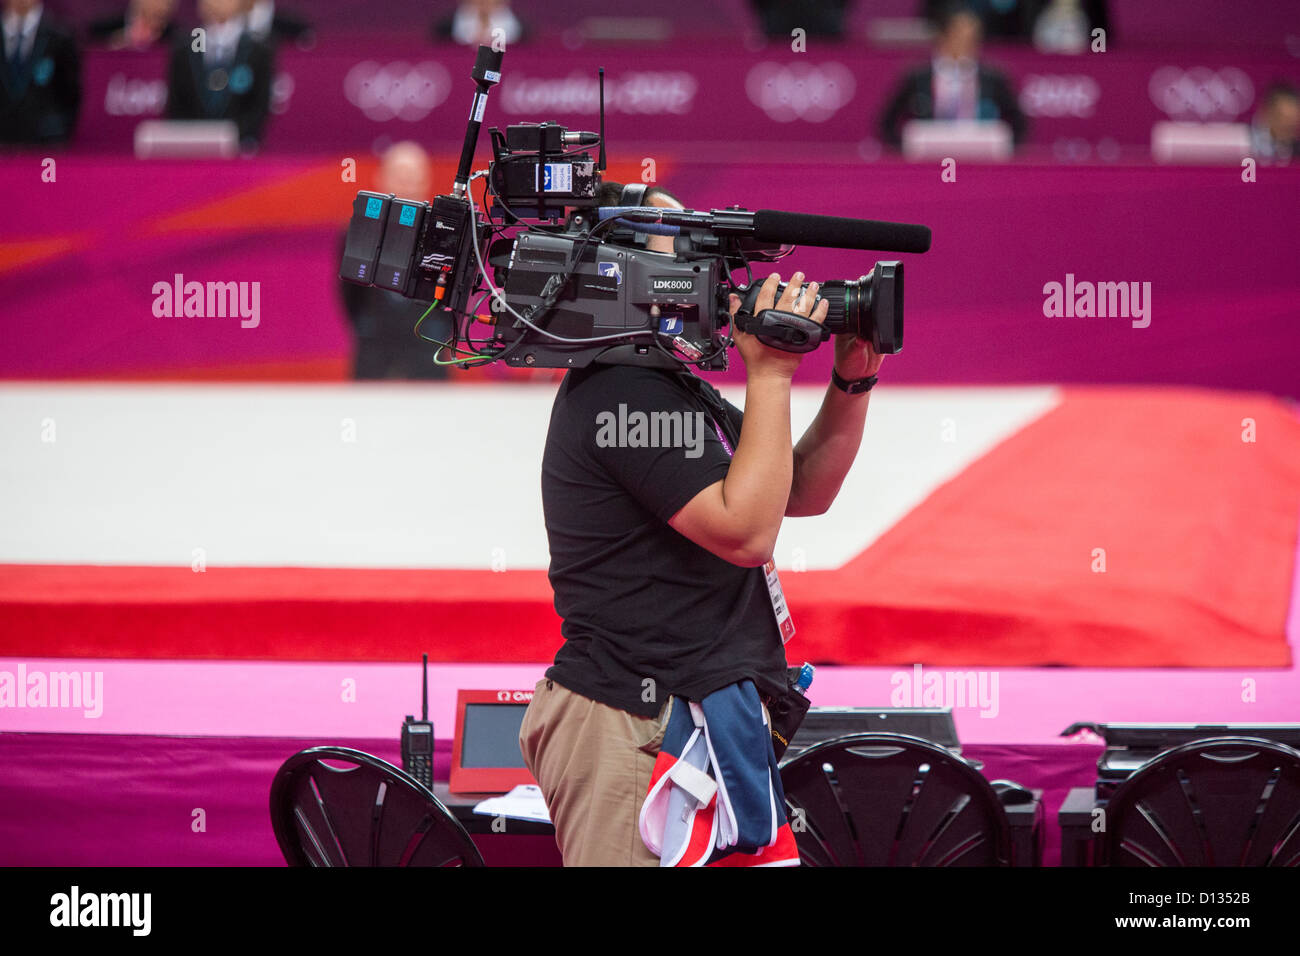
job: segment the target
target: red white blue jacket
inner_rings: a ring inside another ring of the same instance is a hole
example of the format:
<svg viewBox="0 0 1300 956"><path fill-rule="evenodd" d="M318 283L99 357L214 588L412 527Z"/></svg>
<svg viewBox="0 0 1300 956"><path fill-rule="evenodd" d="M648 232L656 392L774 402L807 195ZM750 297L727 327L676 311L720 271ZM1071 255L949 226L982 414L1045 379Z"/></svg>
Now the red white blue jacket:
<svg viewBox="0 0 1300 956"><path fill-rule="evenodd" d="M784 796L766 717L753 682L745 679L708 695L699 702L675 699L639 821L640 833L647 847L661 858L661 866L798 866L801 860L785 813Z"/></svg>

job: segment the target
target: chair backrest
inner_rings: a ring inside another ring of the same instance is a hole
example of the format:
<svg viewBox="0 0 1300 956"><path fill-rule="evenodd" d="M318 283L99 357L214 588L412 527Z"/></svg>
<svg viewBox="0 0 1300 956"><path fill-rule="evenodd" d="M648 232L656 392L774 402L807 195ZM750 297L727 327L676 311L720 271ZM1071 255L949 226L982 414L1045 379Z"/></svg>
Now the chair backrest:
<svg viewBox="0 0 1300 956"><path fill-rule="evenodd" d="M1172 748L1153 758L1117 787L1105 810L1105 828L1097 839L1097 865L1124 866L1300 866L1300 751L1276 742L1250 737L1220 737L1191 742Z"/></svg>
<svg viewBox="0 0 1300 956"><path fill-rule="evenodd" d="M371 755L350 748L317 746L290 757L278 770L271 788L270 809L273 829L284 857L291 866L483 866L482 858L465 829L427 788L397 767ZM326 760L349 765L341 768L325 764Z"/></svg>
<svg viewBox="0 0 1300 956"><path fill-rule="evenodd" d="M813 746L783 767L781 776L789 814L803 863L810 866L1010 866L1011 846L1007 817L992 786L967 762L940 746L916 737L894 734L855 734Z"/></svg>

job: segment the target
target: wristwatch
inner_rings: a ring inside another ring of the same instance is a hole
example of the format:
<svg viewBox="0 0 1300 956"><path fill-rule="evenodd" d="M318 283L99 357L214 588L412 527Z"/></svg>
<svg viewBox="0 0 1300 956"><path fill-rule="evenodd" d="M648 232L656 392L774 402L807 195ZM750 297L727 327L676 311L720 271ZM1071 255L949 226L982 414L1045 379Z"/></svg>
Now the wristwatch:
<svg viewBox="0 0 1300 956"><path fill-rule="evenodd" d="M877 383L878 375L872 375L868 377L851 381L843 379L832 366L832 383L838 388L848 394L858 394L868 392Z"/></svg>

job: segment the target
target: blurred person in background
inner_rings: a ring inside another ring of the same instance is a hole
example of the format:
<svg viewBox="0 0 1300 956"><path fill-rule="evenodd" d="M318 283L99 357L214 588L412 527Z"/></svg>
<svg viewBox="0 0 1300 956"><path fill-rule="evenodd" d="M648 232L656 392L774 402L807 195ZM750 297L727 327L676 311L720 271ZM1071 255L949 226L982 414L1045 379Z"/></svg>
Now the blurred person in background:
<svg viewBox="0 0 1300 956"><path fill-rule="evenodd" d="M353 377L358 380L402 379L407 380L438 380L448 378L449 367L436 365L433 357L439 347L415 335L414 328L429 304L384 289L361 286L339 279L342 302L354 339ZM432 198L432 166L426 151L416 143L406 141L394 144L385 151L374 187L377 192L395 194L398 198L425 201ZM452 330L451 320L442 311L430 314L420 326L420 337L447 342ZM454 357L448 348L438 356L444 361Z"/></svg>
<svg viewBox="0 0 1300 956"><path fill-rule="evenodd" d="M511 8L509 0L460 0L452 16L434 21L433 34L436 39L453 41L460 44L473 46L482 45L492 46L496 43L510 44L525 38L527 33L525 26Z"/></svg>
<svg viewBox="0 0 1300 956"><path fill-rule="evenodd" d="M91 22L88 29L88 34L92 41L106 46L111 49L145 50L160 44L170 43L175 35L175 0L132 0L122 14L98 19Z"/></svg>
<svg viewBox="0 0 1300 956"><path fill-rule="evenodd" d="M1052 0L1038 16L1033 29L1033 41L1035 48L1041 52L1073 54L1086 52L1089 47L1090 34L1088 18L1078 0Z"/></svg>
<svg viewBox="0 0 1300 956"><path fill-rule="evenodd" d="M80 55L73 33L52 19L38 0L4 0L0 26L0 127L0 143L21 144L65 143L74 133L80 109L82 94Z"/></svg>
<svg viewBox="0 0 1300 956"><path fill-rule="evenodd" d="M1040 25L1043 31L1060 30L1061 18L1068 17L1073 23L1074 15L1069 8L1077 8L1083 17L1084 31L1088 35L1094 27L1106 30L1109 38L1109 20L1106 0L1002 0L965 0L965 4L980 19L985 37L1009 40L1026 40L1032 37L1037 44ZM934 23L940 20L952 0L924 0L921 11L922 16ZM1050 52L1072 52L1053 48ZM1048 16L1047 22L1043 24L1043 16Z"/></svg>
<svg viewBox="0 0 1300 956"><path fill-rule="evenodd" d="M979 17L965 4L950 4L938 20L938 29L931 62L908 71L889 100L880 118L879 129L882 140L896 148L901 147L901 126L910 119L1004 121L1011 127L1014 142L1018 145L1024 140L1026 123L1011 85L1002 73L979 61L982 29Z"/></svg>
<svg viewBox="0 0 1300 956"><path fill-rule="evenodd" d="M302 45L308 45L312 38L312 27L307 21L278 9L275 0L244 0L243 6L247 30L256 38L265 42L275 43L283 41L292 41Z"/></svg>
<svg viewBox="0 0 1300 956"><path fill-rule="evenodd" d="M1260 108L1252 120L1251 128L1252 156L1259 162L1266 165L1286 165L1292 161L1297 151L1297 140L1300 133L1300 94L1294 85L1280 81L1271 85L1262 99Z"/></svg>
<svg viewBox="0 0 1300 956"><path fill-rule="evenodd" d="M1026 35L1031 36L1036 48L1043 52L1068 53L1080 53L1092 49L1094 30L1102 30L1105 36L1106 49L1110 49L1114 37L1108 10L1107 0L1029 0L1026 6L1031 28Z"/></svg>
<svg viewBox="0 0 1300 956"><path fill-rule="evenodd" d="M980 21L983 35L1000 39L1022 39L1028 36L1043 0L967 0L962 5ZM922 16L941 30L941 24L953 6L952 0L924 0L921 11Z"/></svg>
<svg viewBox="0 0 1300 956"><path fill-rule="evenodd" d="M204 35L204 51L193 51L190 32L183 32L173 48L169 70L168 93L165 115L168 119L234 120L238 127L240 140L245 149L253 149L260 143L269 111L273 69L273 57L270 45L252 36L245 28L244 0L199 0L198 10Z"/></svg>

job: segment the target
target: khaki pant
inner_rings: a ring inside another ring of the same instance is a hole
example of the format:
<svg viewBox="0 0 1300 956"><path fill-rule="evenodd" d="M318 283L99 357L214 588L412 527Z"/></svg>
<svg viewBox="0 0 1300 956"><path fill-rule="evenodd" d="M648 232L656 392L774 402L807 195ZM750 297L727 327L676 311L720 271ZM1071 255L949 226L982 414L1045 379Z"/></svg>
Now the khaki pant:
<svg viewBox="0 0 1300 956"><path fill-rule="evenodd" d="M537 685L522 722L519 740L524 761L541 788L556 831L556 840L565 866L657 866L660 860L644 845L639 832L638 819L673 704L671 696L655 718L640 717L584 697L551 680L543 678Z"/></svg>
<svg viewBox="0 0 1300 956"><path fill-rule="evenodd" d="M540 680L521 724L519 743L526 765L539 784L556 831L556 840L565 866L659 866L659 860L643 843L639 830L639 817L673 706L685 706L671 696L655 718L640 717L576 694L551 679Z"/></svg>

